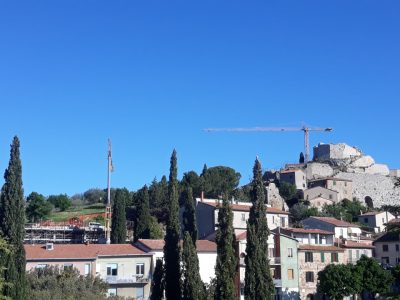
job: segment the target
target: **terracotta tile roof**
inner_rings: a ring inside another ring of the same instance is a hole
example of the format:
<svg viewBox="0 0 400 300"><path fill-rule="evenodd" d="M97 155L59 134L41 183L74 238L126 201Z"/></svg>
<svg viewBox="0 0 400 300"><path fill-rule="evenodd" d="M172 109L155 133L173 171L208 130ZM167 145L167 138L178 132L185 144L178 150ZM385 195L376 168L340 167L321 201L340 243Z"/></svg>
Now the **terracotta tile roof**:
<svg viewBox="0 0 400 300"><path fill-rule="evenodd" d="M112 244L108 245L104 244L54 244L54 250L46 250L44 245L24 245L27 260L50 259L95 259L99 256L116 256L139 255L146 255L146 253L135 246L130 244Z"/></svg>
<svg viewBox="0 0 400 300"><path fill-rule="evenodd" d="M334 232L327 231L318 229L314 229L300 228L281 228L281 231L287 231L295 233L310 233L321 234L325 234L334 235Z"/></svg>
<svg viewBox="0 0 400 300"><path fill-rule="evenodd" d="M372 212L367 212L361 215L358 216L373 216L384 212L374 211L370 211Z"/></svg>
<svg viewBox="0 0 400 300"><path fill-rule="evenodd" d="M320 251L344 251L344 249L331 245L316 245L302 244L300 245L299 246L299 250L303 250Z"/></svg>
<svg viewBox="0 0 400 300"><path fill-rule="evenodd" d="M247 205L239 204L231 204L230 206L232 210L237 211L244 211L249 212L251 207L251 204ZM284 211L276 208L270 207L266 207L267 213L276 214L285 214L289 215L289 212ZM217 208L219 207L219 203L213 202L201 202L201 203Z"/></svg>
<svg viewBox="0 0 400 300"><path fill-rule="evenodd" d="M150 251L162 251L165 243L164 240L158 239L160 240L140 239L139 239L137 243L139 248L142 245L146 247ZM196 243L196 248L198 252L216 252L216 243L208 240L197 240Z"/></svg>
<svg viewBox="0 0 400 300"><path fill-rule="evenodd" d="M331 217L316 217L312 216L314 217L309 217L311 218L325 222L339 227L355 227L359 228L359 226L345 221L339 220L335 218Z"/></svg>
<svg viewBox="0 0 400 300"><path fill-rule="evenodd" d="M237 235L236 234L236 239L237 241L246 240L247 238L247 231L241 233Z"/></svg>
<svg viewBox="0 0 400 300"><path fill-rule="evenodd" d="M301 170L299 169L289 169L287 170L281 170L280 173L283 174L287 173L291 173L296 172Z"/></svg>
<svg viewBox="0 0 400 300"><path fill-rule="evenodd" d="M352 241L346 241L346 243L344 244L339 245L344 248L353 248L368 249L372 249L376 248L374 246L369 244L363 243Z"/></svg>

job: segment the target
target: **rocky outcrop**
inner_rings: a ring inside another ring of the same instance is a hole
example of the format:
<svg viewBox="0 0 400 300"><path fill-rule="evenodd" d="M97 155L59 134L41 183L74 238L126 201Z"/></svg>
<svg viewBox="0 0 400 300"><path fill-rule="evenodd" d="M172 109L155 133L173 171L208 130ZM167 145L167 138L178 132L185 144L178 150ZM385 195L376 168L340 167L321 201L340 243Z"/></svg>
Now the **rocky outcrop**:
<svg viewBox="0 0 400 300"><path fill-rule="evenodd" d="M267 200L267 204L271 205L271 207L287 210L288 208L286 203L279 193L279 190L275 184L275 183L270 182L265 188L266 188L266 192L265 190Z"/></svg>

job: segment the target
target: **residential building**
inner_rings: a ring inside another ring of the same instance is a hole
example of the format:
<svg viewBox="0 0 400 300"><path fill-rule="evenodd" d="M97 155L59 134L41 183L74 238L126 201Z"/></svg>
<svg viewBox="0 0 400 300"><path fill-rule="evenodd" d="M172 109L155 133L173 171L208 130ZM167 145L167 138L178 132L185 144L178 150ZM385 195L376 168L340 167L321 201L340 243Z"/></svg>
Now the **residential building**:
<svg viewBox="0 0 400 300"><path fill-rule="evenodd" d="M196 198L196 213L199 236L202 239L214 234L218 226L218 213L221 203L219 200L211 199L204 199ZM252 203L236 201L230 205L233 213L233 226L237 234L245 231L247 226L247 221L249 217L249 214ZM289 212L266 206L268 226L271 230L278 227L289 227Z"/></svg>
<svg viewBox="0 0 400 300"><path fill-rule="evenodd" d="M318 272L324 269L328 265L332 263L344 263L345 258L344 254L344 250L334 245L334 233L335 232L317 229L295 228L287 228L279 230L281 233L290 236L298 241L298 263L300 299L313 299L319 296L317 293L317 286Z"/></svg>
<svg viewBox="0 0 400 300"><path fill-rule="evenodd" d="M34 268L42 268L48 266L58 266L61 268L76 268L83 275L90 275L98 276L109 284L108 295L110 296L114 295L124 297L131 297L137 299L148 299L150 292L152 268L152 255L141 250L135 246L130 244L53 244L49 243L45 245L24 245L26 254L26 270L28 271Z"/></svg>
<svg viewBox="0 0 400 300"><path fill-rule="evenodd" d="M274 299L285 300L294 300L299 299L299 274L297 248L298 248L298 241L290 237L276 231L270 233L268 240L268 256L270 263L270 267L271 273L275 287L275 292ZM245 271L246 267L245 262L246 244L246 231L236 236L237 246L237 252L239 256L239 273L237 283L237 293L240 294L240 299L243 300L244 296Z"/></svg>
<svg viewBox="0 0 400 300"><path fill-rule="evenodd" d="M355 264L360 259L362 255L364 255L368 257L373 257L373 252L375 248L372 243L372 240L363 240L357 241L345 240L343 241L338 243L339 246L344 249L344 262L346 263Z"/></svg>
<svg viewBox="0 0 400 300"><path fill-rule="evenodd" d="M386 228L386 224L392 220L395 219L395 216L389 212L385 211L380 212L376 211L372 211L374 212L368 212L358 216L358 220L359 222L364 224L369 227L373 228L376 233L383 232Z"/></svg>
<svg viewBox="0 0 400 300"><path fill-rule="evenodd" d="M296 186L296 189L301 190L303 190L307 188L307 181L305 172L301 169L290 169L288 170L281 170L280 173L280 182L286 182Z"/></svg>
<svg viewBox="0 0 400 300"><path fill-rule="evenodd" d="M322 198L328 200L329 200L335 203L338 202L338 192L334 190L331 190L321 186L314 186L314 187L306 189L303 191L304 199L310 201L317 198Z"/></svg>
<svg viewBox="0 0 400 300"><path fill-rule="evenodd" d="M361 240L361 228L357 225L330 217L310 217L302 221L302 223L305 228L318 229L333 232L336 238L343 238L349 240Z"/></svg>
<svg viewBox="0 0 400 300"><path fill-rule="evenodd" d="M337 197L338 201L345 199L353 200L353 183L351 180L329 177L321 179L311 180L310 180L308 184L310 189L311 188L318 186L323 187L327 189L335 191L338 193Z"/></svg>
<svg viewBox="0 0 400 300"><path fill-rule="evenodd" d="M197 240L196 245L197 253L199 261L200 275L203 282L208 284L215 276L215 267L217 255L216 243L206 240ZM157 259L163 259L163 249L165 244L164 240L139 239L135 244L138 248L149 254L153 255L153 268L155 267L155 263Z"/></svg>
<svg viewBox="0 0 400 300"><path fill-rule="evenodd" d="M381 264L393 266L399 264L400 264L400 235L399 231L390 231L377 238L374 242L375 250L375 257Z"/></svg>

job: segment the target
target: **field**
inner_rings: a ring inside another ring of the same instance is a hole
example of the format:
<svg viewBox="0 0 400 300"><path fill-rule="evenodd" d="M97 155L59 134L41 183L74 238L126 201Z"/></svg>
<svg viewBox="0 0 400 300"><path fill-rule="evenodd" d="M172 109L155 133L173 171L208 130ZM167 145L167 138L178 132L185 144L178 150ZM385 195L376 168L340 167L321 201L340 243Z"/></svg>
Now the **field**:
<svg viewBox="0 0 400 300"><path fill-rule="evenodd" d="M57 222L67 221L71 218L89 214L95 214L104 213L105 211L105 205L97 203L97 204L78 206L72 207L69 209L65 211L61 212L54 212L50 215L49 220Z"/></svg>

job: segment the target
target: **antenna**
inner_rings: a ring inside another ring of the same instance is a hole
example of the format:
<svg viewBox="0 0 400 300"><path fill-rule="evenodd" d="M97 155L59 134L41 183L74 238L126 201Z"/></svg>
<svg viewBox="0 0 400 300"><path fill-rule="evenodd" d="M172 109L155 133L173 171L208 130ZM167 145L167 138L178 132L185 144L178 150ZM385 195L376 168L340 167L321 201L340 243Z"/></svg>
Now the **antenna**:
<svg viewBox="0 0 400 300"><path fill-rule="evenodd" d="M109 244L111 243L110 238L111 228L110 230L111 216L111 195L110 191L111 175L112 170L113 172L112 155L112 148L111 139L108 139L108 163L107 184L107 199L106 210L105 221L106 239L106 243Z"/></svg>

